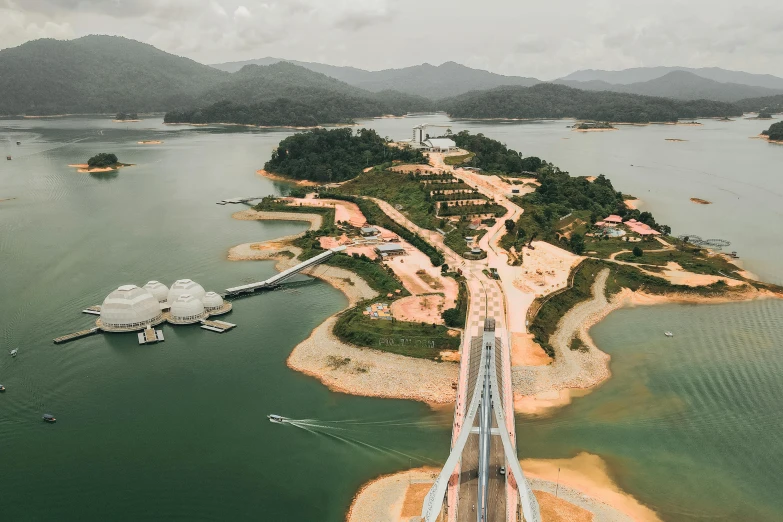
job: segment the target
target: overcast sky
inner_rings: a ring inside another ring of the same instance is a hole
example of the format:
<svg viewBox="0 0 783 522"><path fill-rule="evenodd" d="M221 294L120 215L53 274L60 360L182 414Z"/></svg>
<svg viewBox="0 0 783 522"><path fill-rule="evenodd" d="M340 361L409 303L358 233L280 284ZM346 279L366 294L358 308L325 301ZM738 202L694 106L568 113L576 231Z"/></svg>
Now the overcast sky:
<svg viewBox="0 0 783 522"><path fill-rule="evenodd" d="M29 40L46 37L68 39L90 34L116 34L146 42L167 51L206 63L244 60L269 56L352 66L373 70L426 63L438 64L450 60L499 73L553 79L583 68L619 69L654 65L713 66L783 76L783 0L543 0L239 0L0 0L0 48L14 47Z"/></svg>

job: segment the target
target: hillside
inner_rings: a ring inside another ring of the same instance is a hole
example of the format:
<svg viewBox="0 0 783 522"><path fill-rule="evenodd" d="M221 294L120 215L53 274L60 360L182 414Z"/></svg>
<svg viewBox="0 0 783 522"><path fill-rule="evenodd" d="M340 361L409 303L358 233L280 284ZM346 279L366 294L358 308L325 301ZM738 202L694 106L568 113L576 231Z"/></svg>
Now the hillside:
<svg viewBox="0 0 783 522"><path fill-rule="evenodd" d="M654 121L675 121L682 118L733 116L741 115L741 111L736 105L705 100L684 101L603 91L597 92L579 90L560 85L542 84L531 87L501 87L488 91L468 93L442 102L441 107L453 117L464 118L557 118L570 117L590 120L639 123Z"/></svg>
<svg viewBox="0 0 783 522"><path fill-rule="evenodd" d="M703 99L728 102L735 102L744 98L764 96L781 93L782 89L777 90L733 83L723 83L713 80L704 78L693 73L684 71L674 71L662 76L648 81L628 84L610 84L600 80L593 80L586 82L559 80L555 83L563 84L576 88L586 90L602 90L652 96L664 97L683 100L694 100Z"/></svg>
<svg viewBox="0 0 783 522"><path fill-rule="evenodd" d="M101 36L89 36L64 42L50 39L32 41L17 47L0 51L0 114L116 113L120 111L162 111L179 102L190 100L200 92L213 87L227 80L229 75L191 60L161 51L150 45L119 37Z"/></svg>
<svg viewBox="0 0 783 522"><path fill-rule="evenodd" d="M351 122L354 118L373 117L388 114L402 115L408 112L432 110L433 101L392 91L372 93L287 62L281 62L266 66L250 65L231 75L228 81L200 95L192 102L180 108L168 112L165 117L166 123L230 123L272 126L314 126L319 124Z"/></svg>
<svg viewBox="0 0 783 522"><path fill-rule="evenodd" d="M541 82L534 78L507 76L471 68L452 62L447 62L439 66L426 64L397 69L389 69L378 71L368 71L351 67L339 67L325 64L288 60L292 63L345 82L353 86L375 92L391 90L432 99L439 99L458 95L474 90L483 90L505 85L531 86ZM224 71L233 72L248 64L267 65L283 61L275 58L263 58L258 60L217 64L212 66Z"/></svg>
<svg viewBox="0 0 783 522"><path fill-rule="evenodd" d="M732 83L774 89L783 90L783 78L765 74L756 74L739 71L733 71L715 67L706 68L670 67L650 67L632 68L616 71L596 70L592 69L580 70L565 76L560 80L584 82L600 81L612 84L628 84L646 82L666 75L674 71L685 71L707 79L723 83Z"/></svg>

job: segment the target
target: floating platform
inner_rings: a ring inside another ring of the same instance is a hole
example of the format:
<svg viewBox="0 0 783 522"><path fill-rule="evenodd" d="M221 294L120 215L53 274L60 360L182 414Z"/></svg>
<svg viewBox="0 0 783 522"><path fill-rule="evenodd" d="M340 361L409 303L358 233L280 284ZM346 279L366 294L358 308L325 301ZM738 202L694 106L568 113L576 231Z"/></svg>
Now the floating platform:
<svg viewBox="0 0 783 522"><path fill-rule="evenodd" d="M236 198L225 199L217 202L218 205L248 203L251 201L263 199L260 197L238 197Z"/></svg>
<svg viewBox="0 0 783 522"><path fill-rule="evenodd" d="M145 344L150 344L165 341L162 330L155 330L152 328L147 328L142 332L138 333L138 340L140 345Z"/></svg>
<svg viewBox="0 0 783 522"><path fill-rule="evenodd" d="M222 333L233 328L237 326L236 324L226 322L217 320L213 321L208 320L204 320L202 323L201 328L207 330Z"/></svg>
<svg viewBox="0 0 783 522"><path fill-rule="evenodd" d="M98 315L99 317L101 310L101 306L99 305L94 305L82 310L82 313L94 315Z"/></svg>
<svg viewBox="0 0 783 522"><path fill-rule="evenodd" d="M56 344L60 344L92 335L99 332L100 330L97 326L87 330L84 330L56 338L52 341Z"/></svg>

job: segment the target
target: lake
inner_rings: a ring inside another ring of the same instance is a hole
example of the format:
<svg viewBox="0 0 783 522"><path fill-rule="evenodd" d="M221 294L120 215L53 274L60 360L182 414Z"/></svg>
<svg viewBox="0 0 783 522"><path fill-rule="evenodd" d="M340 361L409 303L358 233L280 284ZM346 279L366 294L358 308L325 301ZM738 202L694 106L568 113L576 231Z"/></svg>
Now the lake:
<svg viewBox="0 0 783 522"><path fill-rule="evenodd" d="M287 131L165 126L157 118L127 125L86 118L0 121L0 148L14 160L0 164L0 199L17 198L0 202L0 381L9 389L0 399L0 487L4 493L0 513L8 520L341 520L359 485L378 475L447 457L451 415L408 401L372 399L332 393L315 380L287 369L286 356L317 324L346 305L344 295L321 282L237 300L229 320L240 326L222 336L193 327L165 327L165 343L140 347L133 335L99 335L57 347L52 338L90 326L93 317L79 313L121 284L192 278L211 291L261 279L275 273L272 262L227 262L227 249L239 243L269 239L305 230L301 222L240 222L229 217L242 207L214 205L223 198L285 193L286 186L255 175ZM598 345L612 355L613 378L593 393L546 419L519 418L520 457L566 457L584 450L604 456L620 485L672 521L715 519L781 520L783 515L775 469L783 453L777 372L783 365L780 302L762 302L691 307L667 306L617 311L591 331ZM441 115L359 122L395 139L409 138L411 126L425 122L484 133L530 155L537 155L576 175L607 174L617 189L636 196L676 233L728 239L748 269L773 282L783 282L779 221L783 185L776 173L783 158L783 147L747 138L770 126L764 121L705 122L703 127L667 126L625 127L613 132L580 134L565 128L570 122L451 122ZM267 413L329 421L357 420L337 438L267 422ZM81 163L96 152L115 152L123 162L137 165L112 174L79 174L67 164ZM56 414L57 425L42 424L42 413ZM714 205L694 205L689 197L708 199ZM138 145L138 140L164 140L163 145ZM19 346L17 359L2 354ZM667 328L677 333L672 340L661 335Z"/></svg>

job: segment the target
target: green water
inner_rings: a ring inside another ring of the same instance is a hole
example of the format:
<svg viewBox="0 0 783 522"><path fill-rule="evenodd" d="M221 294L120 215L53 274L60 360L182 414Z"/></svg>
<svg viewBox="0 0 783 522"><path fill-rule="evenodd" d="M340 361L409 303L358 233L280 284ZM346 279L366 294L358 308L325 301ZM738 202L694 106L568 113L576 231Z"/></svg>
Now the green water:
<svg viewBox="0 0 783 522"><path fill-rule="evenodd" d="M165 343L140 347L134 335L100 335L57 347L52 338L89 326L94 317L79 313L120 284L193 278L212 291L268 277L275 272L271 262L226 262L227 249L239 243L274 238L306 229L302 222L241 222L229 218L240 207L215 205L222 198L279 193L280 187L254 174L286 132L196 131L144 123L128 128L97 120L72 119L48 121L0 122L0 139L14 159L0 164L0 198L18 198L0 203L0 381L8 390L0 396L0 520L340 520L359 486L373 477L410 466L408 457L267 422L268 412L296 418L435 421L426 429L404 426L351 428L345 435L369 444L430 459L445 460L449 438L448 417L431 413L426 406L408 401L387 401L331 393L318 382L288 369L284 363L292 348L321 321L347 304L343 294L320 282L291 291L279 291L238 300L228 320L240 326L227 334L216 334L194 327L164 327ZM117 174L79 174L66 165L81 162L97 151L116 152L123 162L138 164ZM48 411L58 418L56 425L44 425L40 416ZM164 139L161 146L136 145L142 139ZM20 353L14 360L6 354L16 346Z"/></svg>
<svg viewBox="0 0 783 522"><path fill-rule="evenodd" d="M523 418L517 423L519 439L527 442L521 450L540 457L569 457L583 450L604 457L621 487L634 493L639 500L659 512L663 520L683 522L710 520L774 522L783 519L783 478L779 472L783 462L783 381L780 376L783 369L783 302L767 300L747 303L711 305L671 305L618 310L590 330L598 346L612 356L612 378L588 396L578 400L554 417L536 420ZM672 339L662 336L667 329L676 333Z"/></svg>
<svg viewBox="0 0 783 522"><path fill-rule="evenodd" d="M436 414L414 402L371 399L331 393L315 380L289 370L284 363L292 348L326 317L345 306L343 294L322 283L240 299L228 319L240 326L223 336L191 327L165 327L165 343L139 347L134 335L102 335L55 347L51 338L89 326L92 318L79 312L121 284L190 277L213 291L274 274L271 262L226 262L227 249L238 243L268 239L304 230L302 222L238 222L229 216L240 207L214 205L219 199L280 193L286 188L254 174L287 132L165 127L157 119L127 126L85 117L57 120L0 121L0 155L13 154L13 161L0 163L0 198L18 198L0 204L0 380L9 389L0 399L0 520L341 520L354 492L371 477L409 467L408 453L423 462L443 461L448 451L450 413ZM557 458L588 451L605 457L618 484L670 520L783 520L781 419L783 303L764 301L729 305L651 307L617 311L591 330L598 345L612 355L613 377L593 393L546 419L518 418L521 457ZM572 134L562 121L531 124L454 122L454 132L469 127L582 175L607 174L618 189L642 197L658 218L679 232L729 239L750 269L773 281L783 281L779 224L783 183L777 174L783 150L749 138L768 122L705 122L705 127L632 127L610 133ZM292 417L386 423L358 425L337 432L345 441L267 422L265 415L273 412ZM117 153L121 161L138 164L115 174L78 174L68 166L101 151ZM407 139L413 124L448 121L442 116L363 122L387 136ZM45 411L58 416L55 426L39 421ZM164 145L141 146L136 141L162 138ZM693 205L689 196L715 201L711 206ZM4 354L15 346L21 350L15 360ZM664 142L666 136L691 140L683 143ZM427 427L398 426L413 419Z"/></svg>

